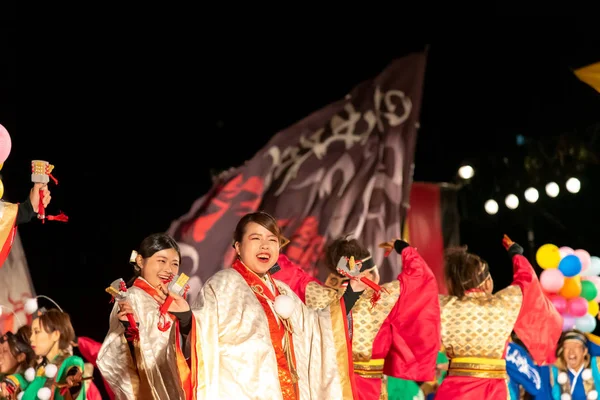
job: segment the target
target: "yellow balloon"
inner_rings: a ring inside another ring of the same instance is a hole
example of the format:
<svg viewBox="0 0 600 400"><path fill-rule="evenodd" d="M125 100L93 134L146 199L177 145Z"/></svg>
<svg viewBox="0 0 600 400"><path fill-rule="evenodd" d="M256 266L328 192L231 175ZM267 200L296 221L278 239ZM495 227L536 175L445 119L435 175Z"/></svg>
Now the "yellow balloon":
<svg viewBox="0 0 600 400"><path fill-rule="evenodd" d="M3 163L0 163L0 171L3 167Z"/></svg>
<svg viewBox="0 0 600 400"><path fill-rule="evenodd" d="M562 296L566 299L570 299L578 297L580 295L582 287L581 284L581 279L579 275L575 276L576 277L565 278L563 286L558 293L558 294Z"/></svg>
<svg viewBox="0 0 600 400"><path fill-rule="evenodd" d="M599 311L600 311L600 305L595 301L593 300L588 302L588 312L592 317L596 317L597 316Z"/></svg>
<svg viewBox="0 0 600 400"><path fill-rule="evenodd" d="M3 196L4 192L4 188L2 180L0 180L0 200Z"/></svg>
<svg viewBox="0 0 600 400"><path fill-rule="evenodd" d="M536 260L539 266L543 269L552 269L557 268L561 260L559 249L556 245L550 244L545 244L537 250L536 256Z"/></svg>

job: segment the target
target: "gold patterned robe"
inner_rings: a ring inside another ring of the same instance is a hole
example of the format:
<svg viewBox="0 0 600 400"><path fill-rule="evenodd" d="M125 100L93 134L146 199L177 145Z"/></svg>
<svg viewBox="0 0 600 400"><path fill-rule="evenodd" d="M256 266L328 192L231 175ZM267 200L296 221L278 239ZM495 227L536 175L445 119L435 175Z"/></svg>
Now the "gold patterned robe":
<svg viewBox="0 0 600 400"><path fill-rule="evenodd" d="M164 332L160 331L157 326L159 321L159 306L156 300L146 291L133 285L128 291L127 299L133 308L135 320L139 323L139 341L134 344L135 350L135 362L130 351L129 345L125 337L125 328L117 316L119 308L117 303L113 308L110 318L110 324L109 331L99 351L97 359L97 365L102 375L111 388L117 400L181 400L186 398L180 376L187 371L178 370L177 322L173 321L170 328Z"/></svg>
<svg viewBox="0 0 600 400"><path fill-rule="evenodd" d="M18 210L18 205L16 204L0 201L0 268L1 268L9 254L13 243L16 232L16 224L15 226Z"/></svg>
<svg viewBox="0 0 600 400"><path fill-rule="evenodd" d="M414 248L409 247L401 250L402 271L396 280L383 284L379 300L373 305L371 301L374 291L369 288L363 293L354 306L349 317L349 333L352 343L352 353L354 368L355 394L359 400L368 400L387 399L385 375L415 381L429 381L435 378L436 359L440 346L440 311L438 299L438 289L435 277L423 259ZM309 307L319 309L341 297L345 289L338 275L333 274L329 276L324 286L317 280L307 274L283 255L280 255L278 263L282 269L275 275L282 278Z"/></svg>
<svg viewBox="0 0 600 400"><path fill-rule="evenodd" d="M525 257L517 255L513 257L513 284L491 296L478 289L471 290L462 298L440 295L442 331L442 343L450 360L448 375L443 381L436 394L436 400L450 400L459 399L470 400L493 399L503 400L509 398L506 369L505 354L510 334L514 330L521 339L531 354L535 363L542 364L554 359L555 349L562 330L562 318L542 291L535 272Z"/></svg>
<svg viewBox="0 0 600 400"><path fill-rule="evenodd" d="M205 283L193 307L195 326L193 352L196 356L191 369L197 369L197 399L216 400L283 400L283 396L278 374L278 365L270 333L267 313L242 275L231 267L218 272ZM337 301L317 311L307 308L286 284L273 280L279 291L293 298L294 311L289 320L293 330L293 346L298 377L299 400L339 400L352 399L349 372L349 362L345 331L345 314Z"/></svg>

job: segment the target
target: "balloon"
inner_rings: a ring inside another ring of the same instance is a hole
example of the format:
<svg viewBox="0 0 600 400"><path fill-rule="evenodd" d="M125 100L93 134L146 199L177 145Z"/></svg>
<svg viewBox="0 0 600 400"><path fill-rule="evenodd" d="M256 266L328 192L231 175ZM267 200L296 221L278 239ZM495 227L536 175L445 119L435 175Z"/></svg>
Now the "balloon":
<svg viewBox="0 0 600 400"><path fill-rule="evenodd" d="M563 287L559 290L558 294L562 296L567 299L575 298L579 296L581 292L581 278L578 276L570 278L565 278Z"/></svg>
<svg viewBox="0 0 600 400"><path fill-rule="evenodd" d="M581 275L584 276L595 276L600 275L600 258L596 256L593 256L589 258L591 259L590 266L584 271L582 271Z"/></svg>
<svg viewBox="0 0 600 400"><path fill-rule="evenodd" d="M540 283L543 289L550 293L555 293L559 291L563 287L565 278L561 271L557 269L545 269L540 275Z"/></svg>
<svg viewBox="0 0 600 400"><path fill-rule="evenodd" d="M574 254L574 249L571 248L567 246L563 246L559 248L559 252L561 256L561 259L568 255Z"/></svg>
<svg viewBox="0 0 600 400"><path fill-rule="evenodd" d="M559 249L556 245L550 244L545 244L539 248L536 253L536 260L539 266L543 269L552 269L557 268L561 260Z"/></svg>
<svg viewBox="0 0 600 400"><path fill-rule="evenodd" d="M573 277L577 275L581 272L581 261L577 256L573 255L566 255L560 262L558 268L563 274L566 277Z"/></svg>
<svg viewBox="0 0 600 400"><path fill-rule="evenodd" d="M567 314L563 315L563 329L562 327L563 332L566 331L570 330L574 328L575 328L576 322L575 318Z"/></svg>
<svg viewBox="0 0 600 400"><path fill-rule="evenodd" d="M4 188L2 180L0 180L0 200L3 196L4 192Z"/></svg>
<svg viewBox="0 0 600 400"><path fill-rule="evenodd" d="M593 256L589 258L591 259L590 266L585 270L581 270L583 271L579 274L582 276L596 276L600 275L600 258Z"/></svg>
<svg viewBox="0 0 600 400"><path fill-rule="evenodd" d="M589 313L592 317L596 317L597 316L599 311L600 311L600 305L595 301L590 301L588 304L588 315Z"/></svg>
<svg viewBox="0 0 600 400"><path fill-rule="evenodd" d="M574 251L574 255L578 257L581 262L582 265L581 269L584 270L588 269L591 264L591 259L590 254L586 251L582 249L578 249Z"/></svg>
<svg viewBox="0 0 600 400"><path fill-rule="evenodd" d="M558 313L562 315L566 313L567 311L567 300L561 296L554 294L549 296L549 300L551 301Z"/></svg>
<svg viewBox="0 0 600 400"><path fill-rule="evenodd" d="M575 319L575 327L579 330L586 333L593 332L596 327L596 319L592 316L589 314L587 314L583 316Z"/></svg>
<svg viewBox="0 0 600 400"><path fill-rule="evenodd" d="M598 290L595 283L591 281L587 280L584 280L581 282L582 288L580 296L588 301L592 301L596 298L598 294Z"/></svg>
<svg viewBox="0 0 600 400"><path fill-rule="evenodd" d="M588 301L581 297L576 297L568 301L568 313L575 317L582 317L588 313Z"/></svg>
<svg viewBox="0 0 600 400"><path fill-rule="evenodd" d="M9 134L5 127L0 124L0 163L4 163L8 157L10 153L12 144L10 135Z"/></svg>

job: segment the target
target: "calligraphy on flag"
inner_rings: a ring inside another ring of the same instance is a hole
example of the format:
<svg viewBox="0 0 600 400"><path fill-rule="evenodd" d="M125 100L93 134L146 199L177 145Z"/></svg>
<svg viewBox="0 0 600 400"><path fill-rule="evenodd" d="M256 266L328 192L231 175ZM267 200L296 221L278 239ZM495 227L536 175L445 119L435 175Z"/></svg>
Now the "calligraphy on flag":
<svg viewBox="0 0 600 400"><path fill-rule="evenodd" d="M395 277L399 271L398 259L391 257L384 259L376 244L400 236L402 204L408 201L417 132L426 57L424 53L415 53L394 61L377 77L359 84L344 98L326 106L278 133L251 159L241 166L230 170L217 177L211 190L193 204L189 212L172 223L169 232L180 243L182 254L182 271L192 276L192 292L219 269L230 267L235 255L232 245L233 230L240 217L246 213L261 210L268 212L276 218L291 243L283 250L289 258L316 276L319 266L319 260L328 241L342 234L352 234L369 246L385 280Z"/></svg>

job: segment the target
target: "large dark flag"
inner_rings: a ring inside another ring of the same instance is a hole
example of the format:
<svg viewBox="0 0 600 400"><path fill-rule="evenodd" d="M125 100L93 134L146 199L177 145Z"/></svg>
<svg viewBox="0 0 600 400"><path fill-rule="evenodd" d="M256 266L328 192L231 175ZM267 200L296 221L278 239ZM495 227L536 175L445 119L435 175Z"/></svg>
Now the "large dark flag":
<svg viewBox="0 0 600 400"><path fill-rule="evenodd" d="M226 172L217 177L211 191L194 203L189 213L173 222L168 232L182 245L182 272L191 276L192 293L208 278L219 270L230 266L236 254L232 246L232 237L236 222L246 213L261 210L268 212L276 218L290 242L284 249L285 254L312 274L317 274L319 260L328 241L343 234L352 234L368 245L381 269L383 280L390 280L400 272L397 257L384 258L377 244L400 236L403 203L407 203L410 189L426 59L425 53L415 53L394 61L378 76L357 86L344 98L317 111L288 128L279 132L250 160L240 167Z"/></svg>

